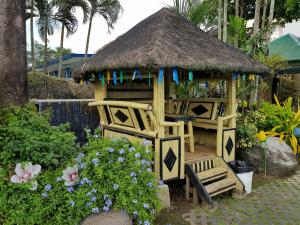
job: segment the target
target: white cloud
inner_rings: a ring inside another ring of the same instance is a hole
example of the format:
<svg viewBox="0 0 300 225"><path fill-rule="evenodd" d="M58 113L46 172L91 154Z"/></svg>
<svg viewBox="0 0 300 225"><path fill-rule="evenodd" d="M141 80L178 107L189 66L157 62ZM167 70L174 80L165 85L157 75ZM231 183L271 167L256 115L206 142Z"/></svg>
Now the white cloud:
<svg viewBox="0 0 300 225"><path fill-rule="evenodd" d="M135 25L160 9L168 5L172 5L173 0L119 0L124 10L124 12L116 24L114 30L111 30L110 35L107 31L107 26L103 18L96 16L94 19L92 29L90 42L89 53L93 53L106 44L115 39L127 31ZM80 23L77 32L73 35L65 39L64 43L64 47L71 48L74 53L84 53L85 49L87 32L88 32L88 26L86 23L85 25L81 23L82 19L82 14L79 9L77 13ZM57 31L54 35L49 38L49 43L50 47L54 48L60 46L60 31ZM27 23L27 43L30 43L30 37L29 20ZM41 43L41 41L37 33L37 31L35 28L35 39Z"/></svg>

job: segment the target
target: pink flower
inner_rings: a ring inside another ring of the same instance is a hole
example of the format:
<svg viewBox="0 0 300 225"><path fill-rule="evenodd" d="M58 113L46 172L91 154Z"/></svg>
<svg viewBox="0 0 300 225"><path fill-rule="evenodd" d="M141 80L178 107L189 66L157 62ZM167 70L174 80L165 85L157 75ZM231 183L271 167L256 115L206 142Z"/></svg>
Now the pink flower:
<svg viewBox="0 0 300 225"><path fill-rule="evenodd" d="M35 165L31 165L33 164L29 162L30 163L19 163L16 165L15 172L16 174L12 176L10 180L11 180L12 183L19 183L17 184L31 182L32 184L32 186L31 190L36 190L38 185L37 181L33 180L37 177L41 170L41 166L39 164Z"/></svg>
<svg viewBox="0 0 300 225"><path fill-rule="evenodd" d="M73 167L66 167L68 168L64 170L63 173L62 179L65 180L65 185L68 186L73 186L76 182L77 184L78 178L78 166L76 165Z"/></svg>

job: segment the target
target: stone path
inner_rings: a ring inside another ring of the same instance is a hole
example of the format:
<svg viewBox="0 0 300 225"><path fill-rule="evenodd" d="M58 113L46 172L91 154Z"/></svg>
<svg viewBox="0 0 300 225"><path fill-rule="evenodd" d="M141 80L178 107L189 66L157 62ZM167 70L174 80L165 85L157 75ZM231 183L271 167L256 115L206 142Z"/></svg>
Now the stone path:
<svg viewBox="0 0 300 225"><path fill-rule="evenodd" d="M184 214L182 217L192 225L252 225L256 224L261 225L300 225L300 212L299 208L300 200L300 169L297 173L289 178L283 179L276 179L264 183L253 190L251 194L242 199L236 199L229 197L224 197L220 199L216 199L219 205L217 209L212 212L203 208L203 207L192 208L189 213Z"/></svg>

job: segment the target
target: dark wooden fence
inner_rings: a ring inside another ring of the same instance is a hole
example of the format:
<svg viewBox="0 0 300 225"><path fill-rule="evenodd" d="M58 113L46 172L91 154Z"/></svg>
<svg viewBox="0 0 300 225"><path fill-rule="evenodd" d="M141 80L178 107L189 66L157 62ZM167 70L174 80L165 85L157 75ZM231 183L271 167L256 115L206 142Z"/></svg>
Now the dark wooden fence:
<svg viewBox="0 0 300 225"><path fill-rule="evenodd" d="M96 107L88 107L88 103L94 101L90 99L56 99L50 100L34 100L34 101L38 108L38 111L41 112L49 108L51 109L53 114L52 117L51 124L55 126L63 123L70 123L72 131L76 133L77 141L81 144L85 142L85 134L84 129L87 128L93 130L99 125L99 115Z"/></svg>

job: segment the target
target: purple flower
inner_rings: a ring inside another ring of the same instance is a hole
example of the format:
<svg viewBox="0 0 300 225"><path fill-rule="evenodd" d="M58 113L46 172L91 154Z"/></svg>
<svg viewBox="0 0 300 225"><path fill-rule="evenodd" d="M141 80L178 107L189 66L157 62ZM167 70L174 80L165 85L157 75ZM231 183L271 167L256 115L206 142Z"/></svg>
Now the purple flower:
<svg viewBox="0 0 300 225"><path fill-rule="evenodd" d="M150 173L152 172L152 168L147 168L147 172L151 172Z"/></svg>
<svg viewBox="0 0 300 225"><path fill-rule="evenodd" d="M144 225L150 225L150 222L148 221L144 221Z"/></svg>
<svg viewBox="0 0 300 225"><path fill-rule="evenodd" d="M97 213L95 214L99 213L99 208L97 207L93 208L92 209L92 213Z"/></svg>
<svg viewBox="0 0 300 225"><path fill-rule="evenodd" d="M75 160L78 162L81 162L82 158L86 155L85 154L81 152L80 154L79 152L79 154Z"/></svg>
<svg viewBox="0 0 300 225"><path fill-rule="evenodd" d="M104 195L103 198L105 200L109 198L109 196L108 195Z"/></svg>
<svg viewBox="0 0 300 225"><path fill-rule="evenodd" d="M153 188L153 185L150 181L149 183L148 181L147 186L151 188L152 186Z"/></svg>
<svg viewBox="0 0 300 225"><path fill-rule="evenodd" d="M108 212L110 210L109 207L110 206L104 206L103 209L103 211Z"/></svg>
<svg viewBox="0 0 300 225"><path fill-rule="evenodd" d="M57 178L56 179L57 183L58 182L62 181L62 179L63 178L59 177Z"/></svg>
<svg viewBox="0 0 300 225"><path fill-rule="evenodd" d="M52 189L52 185L50 184L49 184L45 185L45 187L46 191L50 191Z"/></svg>
<svg viewBox="0 0 300 225"><path fill-rule="evenodd" d="M134 217L137 217L138 216L138 212L136 211L134 211L133 214Z"/></svg>
<svg viewBox="0 0 300 225"><path fill-rule="evenodd" d="M105 202L105 203L107 206L111 206L112 205L112 201L109 199L108 198Z"/></svg>
<svg viewBox="0 0 300 225"><path fill-rule="evenodd" d="M143 141L142 145L146 147L147 148L150 146L152 146L152 142L146 139L143 139Z"/></svg>
<svg viewBox="0 0 300 225"><path fill-rule="evenodd" d="M146 203L144 203L143 206L145 209L148 209L149 207L150 206Z"/></svg>
<svg viewBox="0 0 300 225"><path fill-rule="evenodd" d="M74 201L70 201L70 203L69 203L72 207L75 206L75 202Z"/></svg>
<svg viewBox="0 0 300 225"><path fill-rule="evenodd" d="M130 175L132 177L136 177L137 174L135 172L131 172Z"/></svg>
<svg viewBox="0 0 300 225"><path fill-rule="evenodd" d="M159 180L159 184L160 186L163 185L164 185L164 184L163 180Z"/></svg>
<svg viewBox="0 0 300 225"><path fill-rule="evenodd" d="M74 186L69 186L68 188L67 186L67 191L70 192L70 193L75 191L76 190L72 187Z"/></svg>
<svg viewBox="0 0 300 225"><path fill-rule="evenodd" d="M96 166L100 165L99 164L99 160L97 158L93 158L95 159L92 159L92 163Z"/></svg>
<svg viewBox="0 0 300 225"><path fill-rule="evenodd" d="M92 194L93 193L89 192L87 193L86 194L87 198L88 197L92 196Z"/></svg>
<svg viewBox="0 0 300 225"><path fill-rule="evenodd" d="M96 189L92 189L91 192L93 193L97 193L97 190Z"/></svg>
<svg viewBox="0 0 300 225"><path fill-rule="evenodd" d="M91 202L96 202L97 198L96 196L92 196L91 198Z"/></svg>
<svg viewBox="0 0 300 225"><path fill-rule="evenodd" d="M47 198L48 196L49 195L45 192L44 192L40 195L44 198Z"/></svg>
<svg viewBox="0 0 300 225"><path fill-rule="evenodd" d="M107 150L109 150L107 151L111 153L114 152L114 148L109 147Z"/></svg>
<svg viewBox="0 0 300 225"><path fill-rule="evenodd" d="M79 166L80 169L84 169L86 167L85 163L80 163Z"/></svg>
<svg viewBox="0 0 300 225"><path fill-rule="evenodd" d="M91 202L87 202L86 205L86 207L89 207L93 204Z"/></svg>
<svg viewBox="0 0 300 225"><path fill-rule="evenodd" d="M132 183L136 184L137 183L137 179L135 177L132 179Z"/></svg>
<svg viewBox="0 0 300 225"><path fill-rule="evenodd" d="M119 152L121 155L125 153L125 150L123 149L122 148Z"/></svg>
<svg viewBox="0 0 300 225"><path fill-rule="evenodd" d="M140 158L141 154L140 156L140 153L136 153L135 156L136 158Z"/></svg>
<svg viewBox="0 0 300 225"><path fill-rule="evenodd" d="M129 150L129 152L132 152L136 150L135 147L130 147Z"/></svg>
<svg viewBox="0 0 300 225"><path fill-rule="evenodd" d="M119 157L118 160L120 162L124 162L125 159L123 157Z"/></svg>
<svg viewBox="0 0 300 225"><path fill-rule="evenodd" d="M116 190L120 187L119 186L118 184L114 184L113 187L114 190Z"/></svg>

